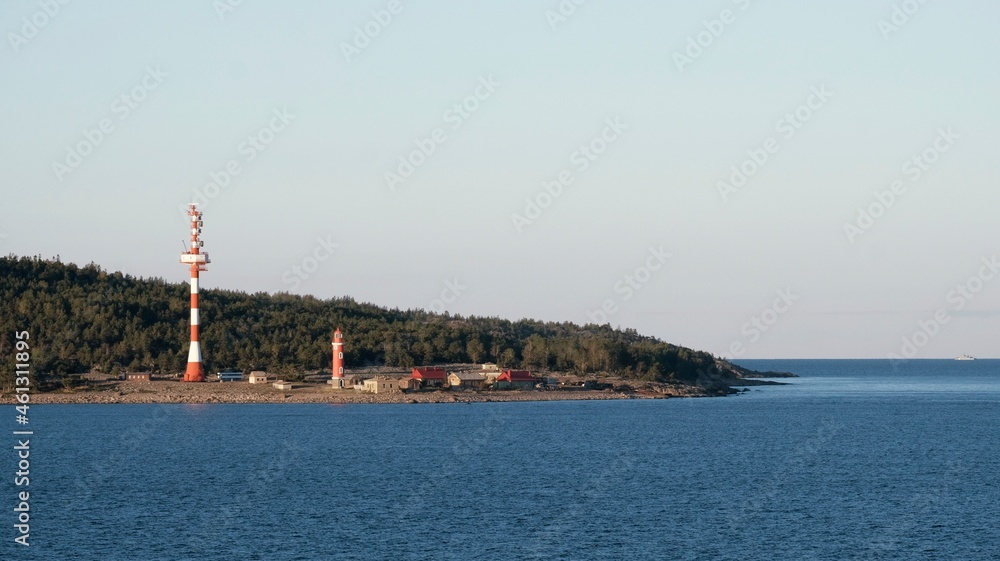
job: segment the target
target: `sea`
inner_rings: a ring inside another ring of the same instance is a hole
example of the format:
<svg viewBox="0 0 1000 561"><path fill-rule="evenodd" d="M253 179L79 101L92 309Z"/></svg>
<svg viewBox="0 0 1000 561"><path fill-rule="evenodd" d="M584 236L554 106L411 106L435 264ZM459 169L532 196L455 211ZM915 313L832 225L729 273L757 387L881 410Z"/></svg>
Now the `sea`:
<svg viewBox="0 0 1000 561"><path fill-rule="evenodd" d="M3 472L1 559L20 560L505 560L509 559L596 560L984 560L1000 558L1000 360L915 360L897 364L882 360L744 360L739 364L759 370L792 372L800 376L728 397L691 399L451 404L284 405L280 404L136 405L34 405L30 411L30 546L16 544L15 440L14 405L2 406L9 430L0 462Z"/></svg>

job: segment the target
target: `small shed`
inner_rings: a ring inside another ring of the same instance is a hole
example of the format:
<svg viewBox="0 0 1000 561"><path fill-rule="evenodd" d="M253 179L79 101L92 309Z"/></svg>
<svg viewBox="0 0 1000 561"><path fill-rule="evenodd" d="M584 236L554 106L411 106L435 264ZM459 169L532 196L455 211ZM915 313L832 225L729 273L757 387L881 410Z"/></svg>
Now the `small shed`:
<svg viewBox="0 0 1000 561"><path fill-rule="evenodd" d="M260 371L252 371L249 376L248 381L251 385L252 384L268 383L269 377L266 372Z"/></svg>
<svg viewBox="0 0 1000 561"><path fill-rule="evenodd" d="M230 382L243 381L244 375L242 371L222 371L218 373L217 378L219 382Z"/></svg>
<svg viewBox="0 0 1000 561"><path fill-rule="evenodd" d="M293 389L293 383L281 380L277 380L272 384L274 388L281 390L289 390Z"/></svg>
<svg viewBox="0 0 1000 561"><path fill-rule="evenodd" d="M486 378L484 374L479 372L453 372L448 375L448 384L451 389L461 389L465 390L472 389L481 389L484 383Z"/></svg>
<svg viewBox="0 0 1000 561"><path fill-rule="evenodd" d="M151 382L151 375L149 372L135 373L131 372L125 374L125 378L127 381L144 382Z"/></svg>
<svg viewBox="0 0 1000 561"><path fill-rule="evenodd" d="M376 376L376 377L368 379L364 381L364 389L363 391L376 394L383 393L397 392L401 391L400 384L400 380L395 378Z"/></svg>

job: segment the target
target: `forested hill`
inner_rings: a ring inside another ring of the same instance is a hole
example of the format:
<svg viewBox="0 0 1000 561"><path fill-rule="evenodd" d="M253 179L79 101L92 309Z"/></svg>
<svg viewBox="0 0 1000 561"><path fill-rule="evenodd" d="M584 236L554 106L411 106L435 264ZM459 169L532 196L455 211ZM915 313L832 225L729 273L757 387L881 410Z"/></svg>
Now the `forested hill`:
<svg viewBox="0 0 1000 561"><path fill-rule="evenodd" d="M709 354L672 345L634 332L603 326L433 314L420 310L388 309L343 298L323 300L307 296L202 289L200 301L205 367L210 371L231 367L287 373L330 368L332 332L338 325L345 333L349 366L381 365L405 367L441 363L498 362L501 366L546 369L583 374L603 372L650 381L696 382L717 371L715 359ZM93 264L81 267L56 260L9 256L0 258L0 348L5 378L13 371L14 332L30 331L33 369L39 374L52 375L123 369L171 374L185 369L189 325L189 285L108 272Z"/></svg>

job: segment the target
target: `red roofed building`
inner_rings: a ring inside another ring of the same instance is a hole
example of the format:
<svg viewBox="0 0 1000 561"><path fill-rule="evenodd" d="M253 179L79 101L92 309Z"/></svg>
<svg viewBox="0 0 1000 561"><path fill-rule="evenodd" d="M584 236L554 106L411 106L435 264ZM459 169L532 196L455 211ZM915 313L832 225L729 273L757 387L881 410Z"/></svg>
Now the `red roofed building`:
<svg viewBox="0 0 1000 561"><path fill-rule="evenodd" d="M435 387L442 387L446 383L448 374L446 370L440 368L426 367L412 368L411 379L418 382L422 388Z"/></svg>
<svg viewBox="0 0 1000 561"><path fill-rule="evenodd" d="M504 370L495 382L498 389L533 389L538 382L538 380L532 376L529 371L517 370Z"/></svg>

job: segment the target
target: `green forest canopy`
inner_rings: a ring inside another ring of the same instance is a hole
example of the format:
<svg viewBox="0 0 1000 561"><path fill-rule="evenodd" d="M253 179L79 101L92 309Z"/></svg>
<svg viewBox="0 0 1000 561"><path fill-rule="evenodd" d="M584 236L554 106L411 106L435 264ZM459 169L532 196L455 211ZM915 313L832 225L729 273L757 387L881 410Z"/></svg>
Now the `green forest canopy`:
<svg viewBox="0 0 1000 561"><path fill-rule="evenodd" d="M205 368L210 372L230 368L290 373L330 368L332 331L339 326L345 333L348 366L383 365L401 367L447 363L495 362L504 367L549 370L582 374L607 373L633 379L695 383L717 369L713 355L673 345L635 332L603 326L439 314L418 310L387 309L346 297L323 300L307 296L210 289L201 291L202 329ZM111 372L121 369L169 374L184 371L189 329L189 285L108 272L93 264L78 266L40 257L0 256L0 354L4 367L2 383L8 386L13 370L14 332L24 330L31 332L32 366L36 374L54 376L92 371Z"/></svg>

